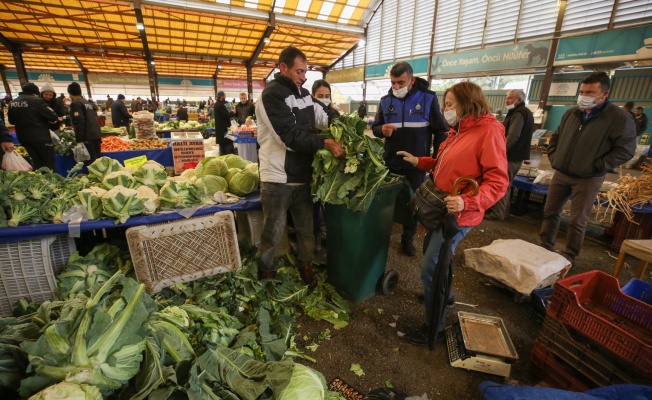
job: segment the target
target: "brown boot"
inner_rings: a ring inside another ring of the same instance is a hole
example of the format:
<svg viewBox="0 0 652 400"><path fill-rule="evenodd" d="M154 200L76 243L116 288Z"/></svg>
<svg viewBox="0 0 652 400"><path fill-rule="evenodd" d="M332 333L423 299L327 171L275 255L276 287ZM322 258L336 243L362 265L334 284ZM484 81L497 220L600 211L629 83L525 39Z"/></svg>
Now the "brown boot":
<svg viewBox="0 0 652 400"><path fill-rule="evenodd" d="M299 267L298 270L302 279L302 281L306 284L311 288L315 288L317 285L317 280L311 265L306 265L308 266Z"/></svg>
<svg viewBox="0 0 652 400"><path fill-rule="evenodd" d="M259 280L268 279L272 279L276 277L276 271L259 271L258 276Z"/></svg>

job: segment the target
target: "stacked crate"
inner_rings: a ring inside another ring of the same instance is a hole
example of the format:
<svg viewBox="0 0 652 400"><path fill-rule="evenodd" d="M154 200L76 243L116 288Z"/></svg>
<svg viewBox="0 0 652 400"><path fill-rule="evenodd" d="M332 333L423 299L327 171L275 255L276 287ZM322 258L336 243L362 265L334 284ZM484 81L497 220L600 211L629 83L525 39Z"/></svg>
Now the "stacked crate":
<svg viewBox="0 0 652 400"><path fill-rule="evenodd" d="M574 391L584 391L595 387L625 383L652 385L652 306L621 292L617 279L600 271L592 271L560 280L556 284L540 334L535 343L530 364L531 371L556 388Z"/></svg>

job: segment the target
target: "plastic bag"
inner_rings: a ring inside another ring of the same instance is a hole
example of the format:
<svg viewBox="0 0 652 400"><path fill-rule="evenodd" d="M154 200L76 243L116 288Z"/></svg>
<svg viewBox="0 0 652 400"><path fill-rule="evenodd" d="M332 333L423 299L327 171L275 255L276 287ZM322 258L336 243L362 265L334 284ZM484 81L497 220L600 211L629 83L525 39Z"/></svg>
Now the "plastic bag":
<svg viewBox="0 0 652 400"><path fill-rule="evenodd" d="M545 185L549 185L552 179L554 172L555 171L547 170L539 170L538 174L533 183L536 184Z"/></svg>
<svg viewBox="0 0 652 400"><path fill-rule="evenodd" d="M90 160L90 155L86 147L83 143L78 143L73 149L73 153L75 161L78 162L82 162L88 160Z"/></svg>
<svg viewBox="0 0 652 400"><path fill-rule="evenodd" d="M56 145L60 144L60 138L54 131L50 130L50 136L52 141L54 145Z"/></svg>
<svg viewBox="0 0 652 400"><path fill-rule="evenodd" d="M32 171L32 167L22 156L18 154L15 151L10 153L5 153L3 158L2 165L2 169L6 171Z"/></svg>

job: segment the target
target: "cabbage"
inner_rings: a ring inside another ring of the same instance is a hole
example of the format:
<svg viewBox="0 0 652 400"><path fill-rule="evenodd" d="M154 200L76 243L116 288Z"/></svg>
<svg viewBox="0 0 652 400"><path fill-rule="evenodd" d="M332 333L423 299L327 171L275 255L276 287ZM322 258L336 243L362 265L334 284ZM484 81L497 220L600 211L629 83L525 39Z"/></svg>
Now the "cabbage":
<svg viewBox="0 0 652 400"><path fill-rule="evenodd" d="M145 208L144 214L147 215L155 214L158 209L160 203L159 199L159 195L151 188L147 186L141 186L136 189L137 193L137 197L142 201Z"/></svg>
<svg viewBox="0 0 652 400"><path fill-rule="evenodd" d="M228 166L228 168L236 168L243 169L246 165L250 163L250 162L245 160L238 156L233 154L228 154L226 155L221 156L218 158L224 161L225 161Z"/></svg>
<svg viewBox="0 0 652 400"><path fill-rule="evenodd" d="M116 218L116 223L125 223L129 218L131 216L142 214L145 210L144 204L137 196L137 191L133 189L122 187L124 186L116 186L104 194L102 198L103 211L104 215L111 217Z"/></svg>
<svg viewBox="0 0 652 400"><path fill-rule="evenodd" d="M101 182L106 175L112 172L118 171L123 169L122 165L117 161L108 157L100 157L88 166L89 177Z"/></svg>
<svg viewBox="0 0 652 400"><path fill-rule="evenodd" d="M295 362L290 380L286 388L278 395L277 400L324 400L327 386L324 377L318 372L308 367Z"/></svg>
<svg viewBox="0 0 652 400"><path fill-rule="evenodd" d="M225 177L228 183L236 173L243 171L241 169L237 168L229 168L227 173Z"/></svg>
<svg viewBox="0 0 652 400"><path fill-rule="evenodd" d="M165 185L161 189L159 195L160 195L159 199L162 207L173 208L185 208L200 204L202 203L198 189L186 182L179 182L172 180L168 180Z"/></svg>
<svg viewBox="0 0 652 400"><path fill-rule="evenodd" d="M188 182L193 183L197 178L196 174L195 169L187 169L182 172L180 176L181 177L185 178Z"/></svg>
<svg viewBox="0 0 652 400"><path fill-rule="evenodd" d="M84 384L79 384L71 382L60 382L60 383L50 386L29 398L29 400L102 400L102 396L100 390L95 386Z"/></svg>
<svg viewBox="0 0 652 400"><path fill-rule="evenodd" d="M224 192L228 190L228 183L224 177L211 175L207 175L201 178L200 178L195 181L194 186L197 187L200 192L206 195L212 196L215 193L220 191Z"/></svg>
<svg viewBox="0 0 652 400"><path fill-rule="evenodd" d="M251 172L257 175L259 175L259 168L258 163L250 163L245 166L244 170Z"/></svg>
<svg viewBox="0 0 652 400"><path fill-rule="evenodd" d="M243 196L250 193L254 191L258 188L259 180L258 174L246 170L242 170L234 175L229 182L229 192L234 194L238 196Z"/></svg>
<svg viewBox="0 0 652 400"><path fill-rule="evenodd" d="M108 190L114 187L118 186L122 186L126 188L134 188L139 185L132 174L126 171L116 171L108 174L103 178L102 183L103 187Z"/></svg>
<svg viewBox="0 0 652 400"><path fill-rule="evenodd" d="M135 172L133 176L136 181L143 185L145 185L157 192L159 191L160 187L164 185L167 179L167 174L163 166L153 161L149 161L143 165Z"/></svg>
<svg viewBox="0 0 652 400"><path fill-rule="evenodd" d="M195 173L198 178L208 175L225 176L228 170L228 166L225 161L221 160L216 157L207 157L201 160L195 169Z"/></svg>

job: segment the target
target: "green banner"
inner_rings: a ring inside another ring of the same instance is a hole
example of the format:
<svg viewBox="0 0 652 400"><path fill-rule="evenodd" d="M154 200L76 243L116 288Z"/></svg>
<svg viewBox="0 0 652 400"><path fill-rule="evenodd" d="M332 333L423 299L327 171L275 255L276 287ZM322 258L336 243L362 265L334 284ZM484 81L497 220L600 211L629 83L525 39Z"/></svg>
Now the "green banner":
<svg viewBox="0 0 652 400"><path fill-rule="evenodd" d="M78 74L70 73L60 73L31 71L27 73L27 77L30 82L73 82L71 81L83 82L84 80L82 72ZM7 79L18 80L18 75L16 71L6 71L6 75Z"/></svg>
<svg viewBox="0 0 652 400"><path fill-rule="evenodd" d="M554 65L564 65L577 64L585 62L596 63L600 62L619 61L652 59L652 25L641 27L601 32L588 35L559 39Z"/></svg>
<svg viewBox="0 0 652 400"><path fill-rule="evenodd" d="M545 68L547 62L550 46L550 41L527 42L505 46L495 47L457 53L433 56L432 74L436 76L474 72L480 72L502 70L527 69L532 68Z"/></svg>
<svg viewBox="0 0 652 400"><path fill-rule="evenodd" d="M88 77L90 84L94 84L127 85L141 85L149 87L149 81L148 76L144 75L132 75L104 74L88 74Z"/></svg>
<svg viewBox="0 0 652 400"><path fill-rule="evenodd" d="M209 79L190 79L186 78L166 77L158 77L158 81L159 85L164 85L187 86L214 86L213 80Z"/></svg>
<svg viewBox="0 0 652 400"><path fill-rule="evenodd" d="M333 70L327 72L326 79L329 83L356 82L364 80L364 67L357 67L355 68L351 68L339 70Z"/></svg>
<svg viewBox="0 0 652 400"><path fill-rule="evenodd" d="M394 64L395 65L397 61L393 62L367 66L365 70L365 75L367 79L388 78L390 77L390 71ZM408 62L412 66L414 75L416 76L423 75L427 74L428 70L428 57L410 60L403 60Z"/></svg>

